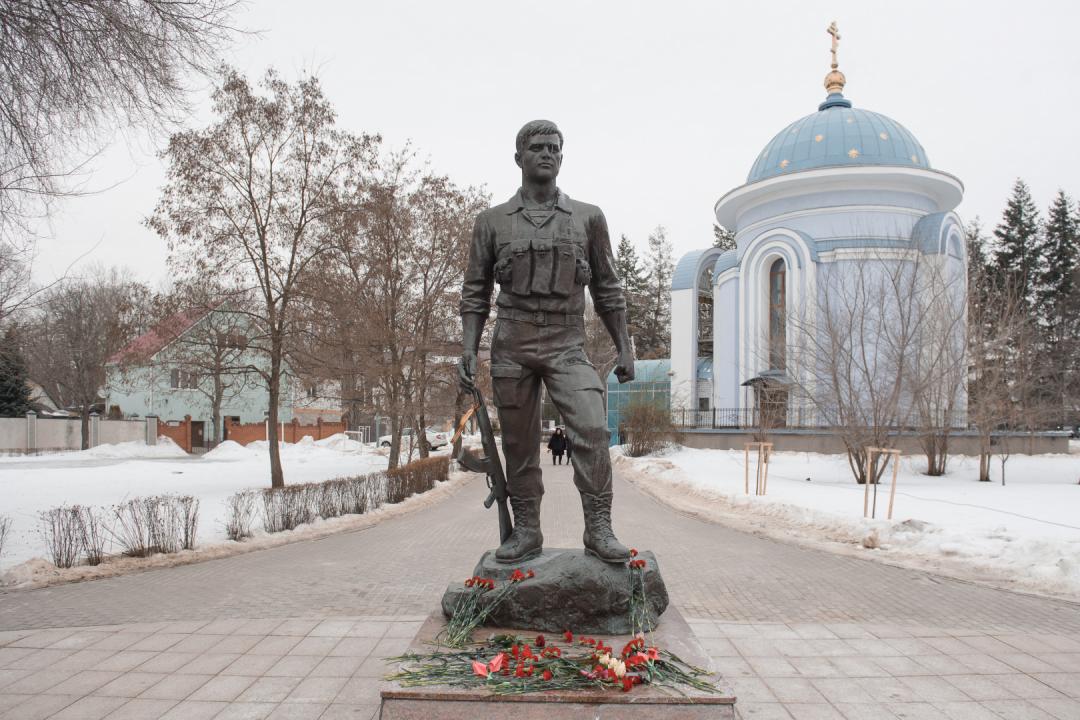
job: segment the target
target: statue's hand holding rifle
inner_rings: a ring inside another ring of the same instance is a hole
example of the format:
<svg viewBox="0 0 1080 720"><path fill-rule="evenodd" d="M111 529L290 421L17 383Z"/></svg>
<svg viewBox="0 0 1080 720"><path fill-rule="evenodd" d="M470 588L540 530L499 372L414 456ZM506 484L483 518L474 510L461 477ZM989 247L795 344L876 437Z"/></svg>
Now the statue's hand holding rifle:
<svg viewBox="0 0 1080 720"><path fill-rule="evenodd" d="M475 351L466 351L463 355L460 370L461 386L472 394L474 401L473 405L463 416L456 431L451 444L457 443L470 417L475 415L480 429L483 451L482 458L465 450L462 442L455 458L462 466L471 471L485 474L490 492L484 503L485 508L490 508L492 504L498 503L498 509L500 532L500 543L505 542L512 532L513 527L508 507L508 497L505 474L498 452L498 448L482 393L475 386L477 359Z"/></svg>

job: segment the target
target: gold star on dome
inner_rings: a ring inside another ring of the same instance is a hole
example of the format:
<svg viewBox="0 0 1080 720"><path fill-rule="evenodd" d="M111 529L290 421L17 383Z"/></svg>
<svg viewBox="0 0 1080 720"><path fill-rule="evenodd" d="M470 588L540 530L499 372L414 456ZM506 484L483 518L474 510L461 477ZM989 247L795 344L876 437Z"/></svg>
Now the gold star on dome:
<svg viewBox="0 0 1080 720"><path fill-rule="evenodd" d="M824 138L823 134L819 134L814 137L815 142L821 142Z"/></svg>
<svg viewBox="0 0 1080 720"><path fill-rule="evenodd" d="M848 117L846 121L849 124L853 124L855 121L854 117Z"/></svg>
<svg viewBox="0 0 1080 720"><path fill-rule="evenodd" d="M918 162L918 158L916 155L912 155L911 158L911 160L912 162L917 164Z"/></svg>
<svg viewBox="0 0 1080 720"><path fill-rule="evenodd" d="M779 164L780 168L782 169L786 169L786 168L790 163L791 162L787 159L783 159Z"/></svg>
<svg viewBox="0 0 1080 720"><path fill-rule="evenodd" d="M859 152L856 148L852 148L847 153L850 158L853 159L857 158L859 156Z"/></svg>
<svg viewBox="0 0 1080 720"><path fill-rule="evenodd" d="M880 132L879 136L881 140L888 140L889 138L888 134L885 132Z"/></svg>

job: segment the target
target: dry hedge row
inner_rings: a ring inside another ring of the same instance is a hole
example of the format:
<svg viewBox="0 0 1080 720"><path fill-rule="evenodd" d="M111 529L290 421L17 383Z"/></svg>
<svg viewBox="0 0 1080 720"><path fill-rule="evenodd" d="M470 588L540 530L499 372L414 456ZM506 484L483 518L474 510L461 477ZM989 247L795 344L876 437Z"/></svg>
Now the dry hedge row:
<svg viewBox="0 0 1080 720"><path fill-rule="evenodd" d="M194 548L199 516L199 500L192 496L161 495L132 499L108 509L77 505L58 507L39 513L39 533L54 564L58 567L72 567L81 559L88 565L99 565L105 558L110 542L118 545L122 555L134 557L144 557L157 553L173 553Z"/></svg>
<svg viewBox="0 0 1080 720"><path fill-rule="evenodd" d="M396 504L415 494L426 492L448 478L450 460L445 457L433 457L415 461L393 470L280 488L238 493L229 499L229 514L226 521L226 531L229 539L240 540L251 535L257 496L261 501L263 526L268 534L292 529L320 517L324 519L350 514L363 514L387 504Z"/></svg>
<svg viewBox="0 0 1080 720"><path fill-rule="evenodd" d="M157 553L172 553L194 548L199 517L199 500L192 496L160 495L132 499L107 509L84 506L62 506L39 513L39 531L49 556L57 567L69 568L82 561L90 565L101 564L114 543L125 556L144 557ZM228 497L225 528L228 539L241 540L253 535L252 528L261 506L263 526L270 533L291 529L320 517L325 519L348 514L363 514L387 504L396 504L415 494L431 490L438 483L448 479L449 458L434 457L415 461L395 470L273 489L244 491ZM10 524L9 518L0 517L0 553Z"/></svg>

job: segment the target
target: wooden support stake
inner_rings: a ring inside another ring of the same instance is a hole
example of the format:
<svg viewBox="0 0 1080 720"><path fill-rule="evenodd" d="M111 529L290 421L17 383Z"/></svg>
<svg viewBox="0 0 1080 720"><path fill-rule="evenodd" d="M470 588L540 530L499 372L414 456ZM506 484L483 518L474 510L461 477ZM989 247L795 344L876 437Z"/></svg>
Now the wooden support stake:
<svg viewBox="0 0 1080 720"><path fill-rule="evenodd" d="M756 450L755 488L755 495L761 496L766 494L767 490L768 467L773 443L751 442L744 444L744 492L749 495L749 454L751 449Z"/></svg>
<svg viewBox="0 0 1080 720"><path fill-rule="evenodd" d="M749 493L749 455L750 443L746 443L744 446L744 472L745 486L744 493L748 495Z"/></svg>
<svg viewBox="0 0 1080 720"><path fill-rule="evenodd" d="M864 518L868 517L869 513L869 487L871 480L871 471L872 465L871 461L872 453L872 448L866 448L866 464L864 480Z"/></svg>
<svg viewBox="0 0 1080 720"><path fill-rule="evenodd" d="M893 465L893 476L887 518L892 519L898 470L899 459L901 454L899 449L866 447L866 485L864 489L864 517L876 517L876 505L877 483L874 483L874 495L873 510L870 509L869 496L869 486L872 479L871 475L874 455L883 454L890 456L886 462L892 461Z"/></svg>
<svg viewBox="0 0 1080 720"><path fill-rule="evenodd" d="M900 456L899 451L894 451L892 459L894 467L893 472L892 485L891 485L887 519L891 520L893 515L893 511L898 473L899 458Z"/></svg>

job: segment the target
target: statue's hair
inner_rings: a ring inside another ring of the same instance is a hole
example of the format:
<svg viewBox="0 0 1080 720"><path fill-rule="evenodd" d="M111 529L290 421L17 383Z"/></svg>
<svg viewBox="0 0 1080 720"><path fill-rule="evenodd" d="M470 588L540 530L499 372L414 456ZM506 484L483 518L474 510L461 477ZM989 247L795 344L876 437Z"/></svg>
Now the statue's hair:
<svg viewBox="0 0 1080 720"><path fill-rule="evenodd" d="M521 153L525 148L529 138L535 135L553 134L557 134L560 140L560 145L564 144L564 138L562 133L554 122L546 120L535 120L527 123L520 129L516 137L516 152Z"/></svg>

